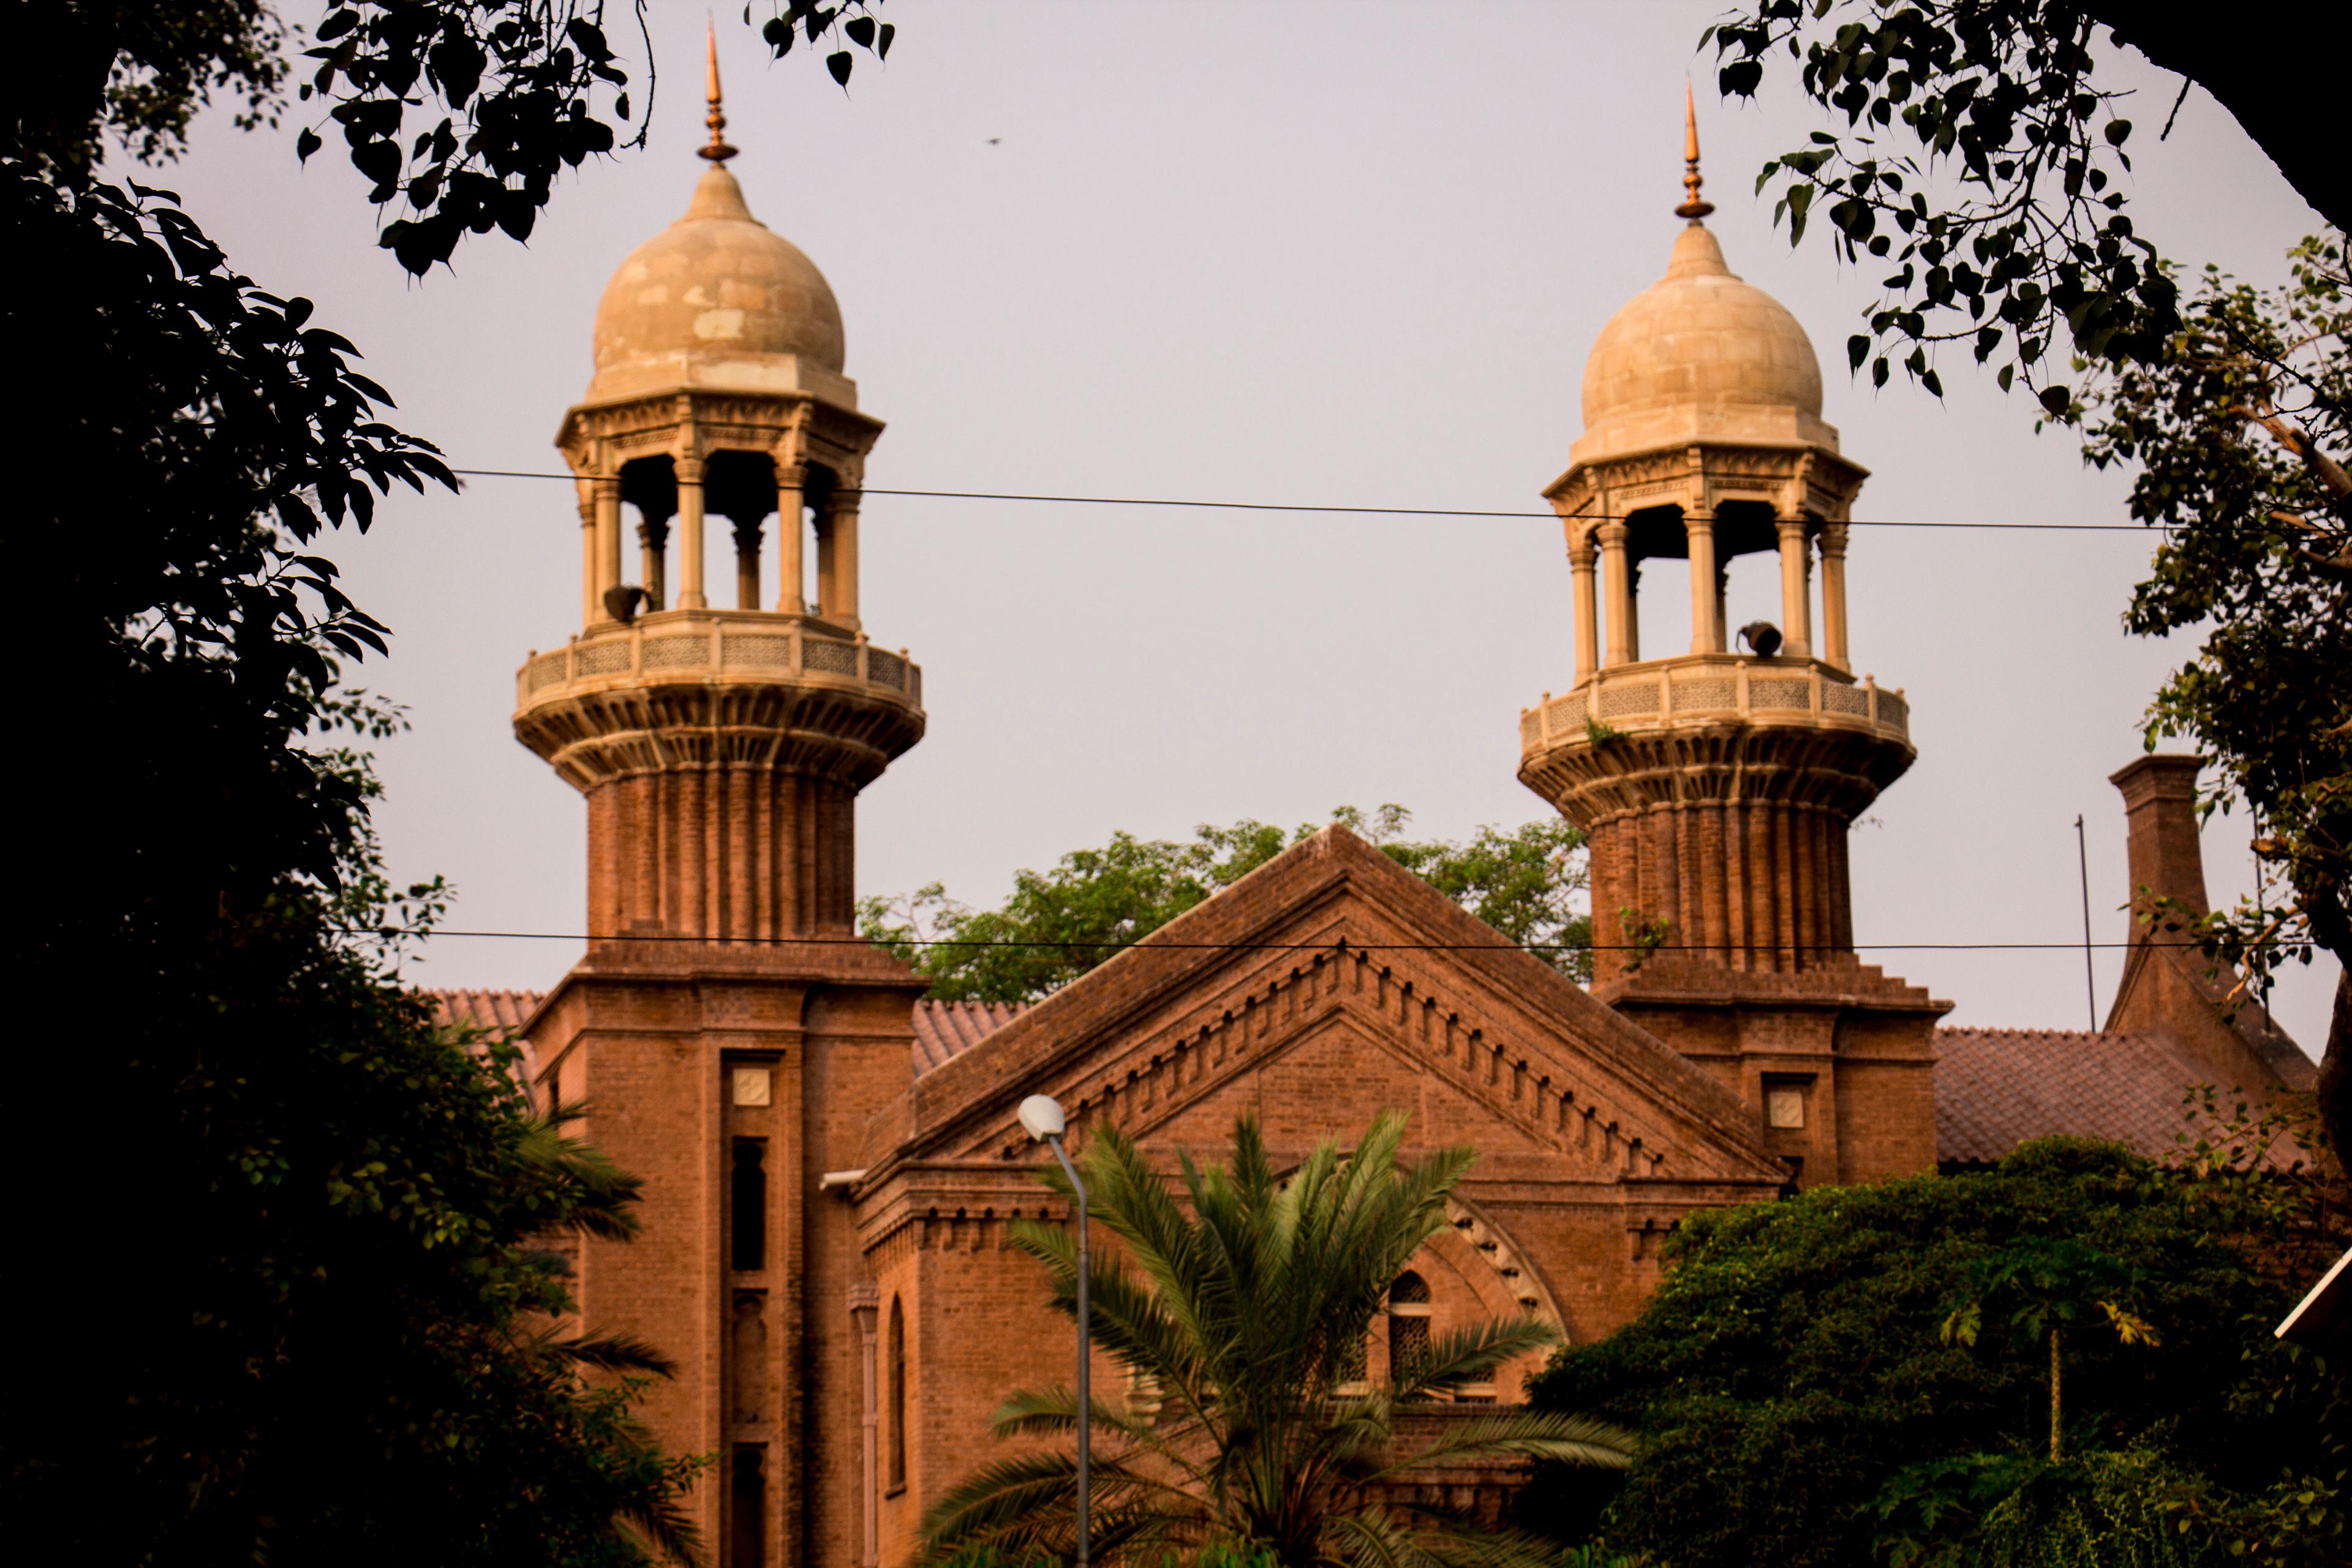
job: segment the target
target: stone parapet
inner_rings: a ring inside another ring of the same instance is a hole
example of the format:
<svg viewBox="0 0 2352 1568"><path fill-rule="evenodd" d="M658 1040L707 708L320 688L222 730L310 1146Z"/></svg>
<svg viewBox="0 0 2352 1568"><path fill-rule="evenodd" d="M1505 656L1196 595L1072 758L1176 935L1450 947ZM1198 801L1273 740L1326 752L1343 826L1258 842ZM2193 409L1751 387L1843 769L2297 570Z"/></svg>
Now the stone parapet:
<svg viewBox="0 0 2352 1568"><path fill-rule="evenodd" d="M695 610L653 613L630 624L601 623L559 649L532 655L517 673L516 735L583 793L617 777L683 767L743 765L781 767L861 787L922 737L920 666L814 617L758 612Z"/></svg>
<svg viewBox="0 0 2352 1568"><path fill-rule="evenodd" d="M1727 653L1683 656L1604 668L1567 693L1522 710L1520 720L1523 763L1560 745L1588 743L1594 726L1627 732L1672 728L1693 721L1759 723L1864 731L1909 748L1907 701L1900 689L1881 689L1868 675L1857 682L1850 673L1818 659L1784 658L1765 658Z"/></svg>

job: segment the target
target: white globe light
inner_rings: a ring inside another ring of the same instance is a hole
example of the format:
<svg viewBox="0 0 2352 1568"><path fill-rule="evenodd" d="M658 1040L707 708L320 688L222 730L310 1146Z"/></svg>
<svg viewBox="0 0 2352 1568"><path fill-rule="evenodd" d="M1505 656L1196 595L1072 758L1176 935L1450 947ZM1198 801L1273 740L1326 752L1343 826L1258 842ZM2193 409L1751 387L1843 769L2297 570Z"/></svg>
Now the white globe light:
<svg viewBox="0 0 2352 1568"><path fill-rule="evenodd" d="M1019 1107L1018 1119L1022 1126L1035 1142L1062 1137L1066 1127L1065 1114L1058 1102L1050 1096L1039 1094L1027 1097Z"/></svg>

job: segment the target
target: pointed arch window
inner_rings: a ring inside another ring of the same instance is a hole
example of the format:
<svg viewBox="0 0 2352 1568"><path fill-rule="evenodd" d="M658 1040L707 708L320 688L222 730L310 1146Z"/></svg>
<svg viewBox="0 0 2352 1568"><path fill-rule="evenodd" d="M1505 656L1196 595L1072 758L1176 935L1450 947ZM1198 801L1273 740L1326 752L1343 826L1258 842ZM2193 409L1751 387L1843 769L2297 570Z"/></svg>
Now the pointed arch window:
<svg viewBox="0 0 2352 1568"><path fill-rule="evenodd" d="M1430 1350L1432 1305L1429 1287L1420 1275L1409 1270L1400 1275L1390 1288L1388 1308L1389 1376L1391 1386L1403 1383L1426 1360Z"/></svg>
<svg viewBox="0 0 2352 1568"><path fill-rule="evenodd" d="M901 1299L893 1296L887 1327L888 1486L894 1491L904 1489L907 1479L906 1415L908 1407L905 1322Z"/></svg>

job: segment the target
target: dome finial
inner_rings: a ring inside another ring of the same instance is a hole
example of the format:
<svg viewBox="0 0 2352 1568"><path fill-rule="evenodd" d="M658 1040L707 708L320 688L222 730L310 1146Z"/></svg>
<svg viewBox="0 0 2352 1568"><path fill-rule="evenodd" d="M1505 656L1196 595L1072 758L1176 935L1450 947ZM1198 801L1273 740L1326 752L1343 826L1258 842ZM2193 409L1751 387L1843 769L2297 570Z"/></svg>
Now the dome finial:
<svg viewBox="0 0 2352 1568"><path fill-rule="evenodd" d="M1675 208L1675 216L1697 222L1715 210L1713 204L1703 199L1700 194L1703 179L1699 172L1700 150L1696 122L1695 104L1689 81L1685 79L1685 157L1686 170L1683 182L1686 194L1685 202Z"/></svg>
<svg viewBox="0 0 2352 1568"><path fill-rule="evenodd" d="M727 142L722 135L727 121L722 110L722 95L715 37L715 22L707 21L707 95L709 106L707 122L710 134L709 143L698 150L698 155L720 166L738 153L738 149Z"/></svg>

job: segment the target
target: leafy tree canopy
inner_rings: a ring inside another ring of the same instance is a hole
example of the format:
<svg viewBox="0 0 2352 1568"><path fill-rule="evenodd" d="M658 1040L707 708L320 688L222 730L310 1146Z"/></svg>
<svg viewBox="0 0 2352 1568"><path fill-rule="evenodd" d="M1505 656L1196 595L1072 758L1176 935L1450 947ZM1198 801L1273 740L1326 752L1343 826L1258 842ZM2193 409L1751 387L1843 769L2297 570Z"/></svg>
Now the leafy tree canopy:
<svg viewBox="0 0 2352 1568"><path fill-rule="evenodd" d="M869 895L859 905L860 932L888 948L932 980L932 995L941 999L1020 1003L1047 995L1319 829L1310 823L1286 834L1272 825L1247 818L1225 827L1202 825L1191 841L1141 840L1121 832L1102 848L1071 851L1050 871L1020 870L1012 897L998 910L976 910L951 899L938 882L898 899ZM1403 838L1411 813L1392 803L1369 814L1349 806L1333 811L1331 820L1356 831L1508 938L1580 980L1590 973L1590 921L1575 908L1586 883L1582 833L1562 819L1541 819L1507 831L1484 826L1465 843Z"/></svg>
<svg viewBox="0 0 2352 1568"><path fill-rule="evenodd" d="M44 288L0 298L0 322L45 380L18 418L42 458L20 474L22 565L44 588L23 606L21 636L70 682L45 722L55 771L18 855L40 915L10 925L9 972L28 981L15 1077L18 1159L42 1185L18 1224L30 1284L6 1293L6 1330L31 1352L0 1415L0 1498L69 1556L154 1563L624 1563L686 1544L672 1500L688 1471L652 1448L627 1415L632 1382L662 1370L641 1347L556 1333L568 1305L558 1248L572 1234L625 1235L635 1185L532 1114L500 1058L442 1036L382 944L348 933L429 921L446 889L387 886L367 817L377 790L362 749L400 729L397 712L339 683L342 665L382 646L383 629L346 598L311 542L335 522L365 524L380 491L446 478L433 449L379 422L384 394L352 368L351 344L239 275L173 205L96 185L62 188L20 163L0 161L0 220L16 254L43 258Z"/></svg>
<svg viewBox="0 0 2352 1568"><path fill-rule="evenodd" d="M2126 0L1747 0L1734 19L1708 28L1726 95L1753 96L1781 55L1800 63L1799 89L1843 124L1765 164L1756 189L1780 181L1779 207L1800 244L1814 214L1826 216L1843 259L1892 261L1866 332L1849 340L1850 362L1883 385L1894 363L1939 394L1933 349L1965 342L1979 364L2001 356L2001 385L2021 374L2053 412L2066 407L2069 389L2046 378L2053 351L2065 342L2091 360L2154 362L2179 322L2177 289L2127 215L2128 144L2140 126L2101 64L2129 46L2219 98L2313 205L2339 228L2352 224L2352 183L2330 151L2328 85L2352 43L2352 21L2322 6L2299 18L2305 35L2290 58L2260 28L2210 8L2151 6Z"/></svg>
<svg viewBox="0 0 2352 1568"><path fill-rule="evenodd" d="M2151 1518L2195 1552L2146 1562L2200 1561L2232 1549L2279 1565L2339 1561L2352 1495L2352 1409L2343 1372L2270 1331L2344 1235L2332 1192L2252 1173L2265 1130L2240 1128L2237 1145L2205 1149L2189 1170L2161 1168L2113 1146L2056 1138L2025 1145L1990 1172L1809 1191L1790 1201L1696 1215L1668 1242L1665 1279L1640 1318L1607 1340L1559 1354L1534 1391L1540 1406L1589 1411L1640 1430L1638 1457L1604 1519L1612 1545L1678 1564L2140 1561L1995 1552L2001 1538L2052 1543L2070 1529L2144 1538ZM2063 1339L2068 1458L2041 1458L2051 1413L2049 1328L2080 1321Z"/></svg>
<svg viewBox="0 0 2352 1568"><path fill-rule="evenodd" d="M38 61L0 129L0 156L22 160L71 184L85 180L110 135L147 161L177 155L193 116L220 94L238 103L240 124L275 123L288 111L310 118L297 142L305 161L335 137L370 186L369 201L387 213L380 240L413 273L448 260L467 233L528 237L562 172L625 144L642 144L653 85L650 39L639 8L625 14L647 58L645 99L633 103L628 72L610 36L605 0L338 0L306 37L262 0L194 0L160 6L144 0L28 0L13 24L22 57ZM896 34L872 14L879 0L763 0L762 37L780 58L799 40L824 53L831 77L845 89L858 52L886 58Z"/></svg>
<svg viewBox="0 0 2352 1568"><path fill-rule="evenodd" d="M340 683L387 633L345 595L320 543L331 529L368 526L383 493L453 481L435 448L383 422L391 401L304 299L270 293L239 273L167 195L91 178L108 138L149 162L177 155L192 113L220 93L250 125L282 109L289 35L257 0L31 0L12 12L8 38L34 63L0 126L0 233L40 279L0 297L0 326L40 384L18 412L19 640L60 699L43 707L37 817L19 837L20 881L38 906L8 928L8 972L25 981L13 1082L18 1163L38 1185L16 1243L30 1271L0 1312L25 1363L0 1415L0 1499L71 1558L152 1563L622 1563L688 1549L673 1501L692 1467L655 1451L628 1415L634 1388L663 1368L642 1346L566 1335L562 1246L576 1234L625 1235L635 1184L531 1113L502 1058L445 1037L368 931L429 922L447 890L388 887L368 822L376 790L363 751L401 727L397 712ZM405 196L430 228L401 258L420 268L471 228L525 232L552 170L595 149L581 95L614 82L592 14L564 3L386 0L330 11L305 97L342 131L363 171L407 161ZM394 146L403 115L439 110L463 128Z"/></svg>
<svg viewBox="0 0 2352 1568"><path fill-rule="evenodd" d="M2183 736L2206 753L2223 781L2208 811L2242 801L2252 812L2264 891L2207 921L2178 909L2148 916L2200 934L2216 956L2258 979L2289 959L2309 963L2315 947L2336 955L2352 977L2352 285L2342 235L2307 239L2289 256L2289 282L2264 290L2208 270L2160 360L2094 373L2068 417L2081 422L2088 460L2133 471L2132 515L2164 530L2149 577L2137 587L2125 625L2139 636L2200 633L2202 644L2160 689L2148 716L2148 743ZM2352 1148L2352 978L2339 981L2320 1089L2322 1110L2337 1149Z"/></svg>

